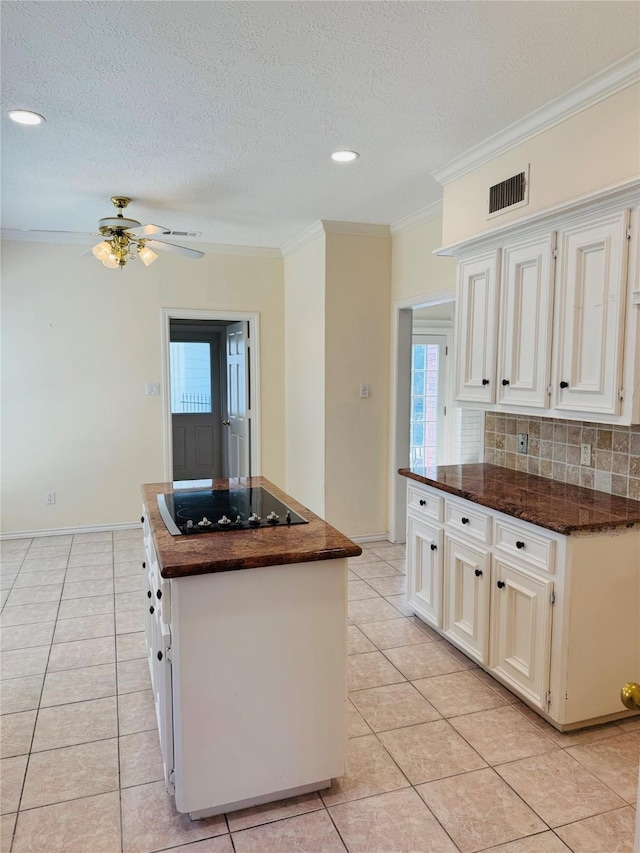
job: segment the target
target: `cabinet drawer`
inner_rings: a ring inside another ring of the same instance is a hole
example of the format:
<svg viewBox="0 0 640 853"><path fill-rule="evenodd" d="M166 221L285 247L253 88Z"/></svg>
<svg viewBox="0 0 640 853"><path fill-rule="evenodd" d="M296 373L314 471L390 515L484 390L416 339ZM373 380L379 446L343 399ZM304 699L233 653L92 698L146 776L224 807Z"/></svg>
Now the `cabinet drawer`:
<svg viewBox="0 0 640 853"><path fill-rule="evenodd" d="M495 523L495 540L496 548L503 553L513 556L517 555L518 561L553 574L555 567L555 541L535 532L497 519Z"/></svg>
<svg viewBox="0 0 640 853"><path fill-rule="evenodd" d="M445 503L445 522L452 529L463 533L467 536L485 544L491 544L491 517L486 513L474 507L470 507L469 504L447 499Z"/></svg>
<svg viewBox="0 0 640 853"><path fill-rule="evenodd" d="M442 521L442 514L443 498L434 492L411 485L408 486L407 504L409 509L413 510L416 515L435 520Z"/></svg>

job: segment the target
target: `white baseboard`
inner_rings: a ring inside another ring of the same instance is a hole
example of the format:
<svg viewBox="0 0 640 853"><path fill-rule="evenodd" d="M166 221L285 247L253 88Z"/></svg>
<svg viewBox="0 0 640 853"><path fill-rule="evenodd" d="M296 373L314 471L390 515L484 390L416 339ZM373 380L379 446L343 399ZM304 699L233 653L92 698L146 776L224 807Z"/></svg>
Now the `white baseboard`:
<svg viewBox="0 0 640 853"><path fill-rule="evenodd" d="M387 531L386 533L364 535L360 536L348 536L351 540L358 544L363 544L371 542L385 541L389 541L388 537L389 535Z"/></svg>
<svg viewBox="0 0 640 853"><path fill-rule="evenodd" d="M0 534L0 541L10 539L17 539L47 537L51 536L115 531L141 528L140 522L127 522L107 525L84 526L52 529L9 532Z"/></svg>

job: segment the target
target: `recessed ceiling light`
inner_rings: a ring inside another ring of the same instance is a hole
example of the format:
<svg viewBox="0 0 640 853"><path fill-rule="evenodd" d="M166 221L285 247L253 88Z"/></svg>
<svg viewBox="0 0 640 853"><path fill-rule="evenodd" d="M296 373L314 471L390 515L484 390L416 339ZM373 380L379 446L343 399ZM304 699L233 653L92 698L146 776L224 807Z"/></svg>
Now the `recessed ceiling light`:
<svg viewBox="0 0 640 853"><path fill-rule="evenodd" d="M332 153L331 156L332 159L337 162L350 162L356 160L360 156L357 152L348 150L340 150Z"/></svg>
<svg viewBox="0 0 640 853"><path fill-rule="evenodd" d="M7 113L14 122L25 125L37 125L43 123L45 120L43 116L32 111L19 109L15 110L11 110Z"/></svg>

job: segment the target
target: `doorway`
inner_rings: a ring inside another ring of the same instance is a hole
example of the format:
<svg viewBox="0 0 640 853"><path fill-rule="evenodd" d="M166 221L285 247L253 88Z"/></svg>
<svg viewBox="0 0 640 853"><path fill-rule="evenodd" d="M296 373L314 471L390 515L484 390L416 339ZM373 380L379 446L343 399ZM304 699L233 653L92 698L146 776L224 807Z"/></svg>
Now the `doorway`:
<svg viewBox="0 0 640 853"><path fill-rule="evenodd" d="M254 314L163 309L163 329L165 476L171 482L193 482L222 478L239 478L260 474L259 372L258 367L258 316Z"/></svg>

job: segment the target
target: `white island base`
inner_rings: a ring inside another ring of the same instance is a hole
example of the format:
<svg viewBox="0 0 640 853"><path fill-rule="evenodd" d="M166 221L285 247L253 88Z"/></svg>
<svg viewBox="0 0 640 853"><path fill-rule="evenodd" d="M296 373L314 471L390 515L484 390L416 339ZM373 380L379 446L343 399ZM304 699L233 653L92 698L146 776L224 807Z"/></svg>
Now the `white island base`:
<svg viewBox="0 0 640 853"><path fill-rule="evenodd" d="M332 778L344 775L346 744L346 618L347 562L344 558L211 573L168 580L160 577L150 532L145 524L148 589L147 639L167 788L175 797L176 809L197 819L328 787Z"/></svg>

